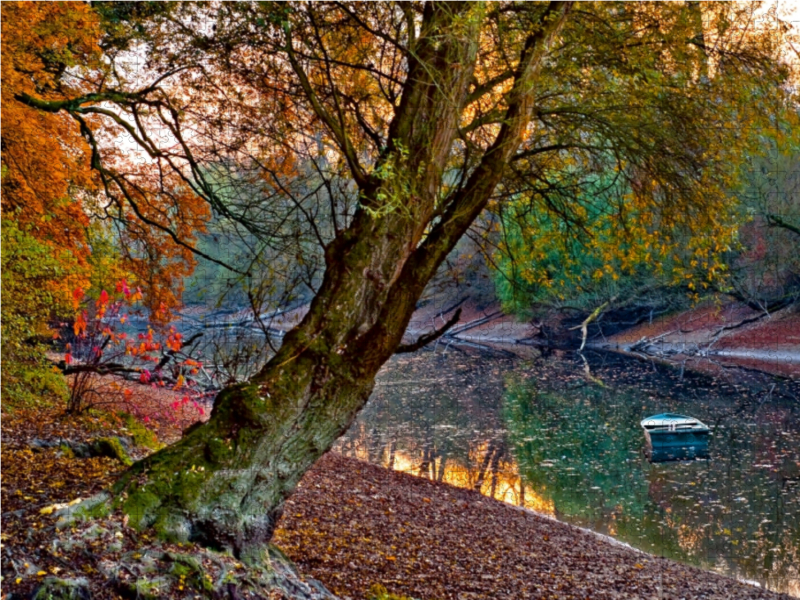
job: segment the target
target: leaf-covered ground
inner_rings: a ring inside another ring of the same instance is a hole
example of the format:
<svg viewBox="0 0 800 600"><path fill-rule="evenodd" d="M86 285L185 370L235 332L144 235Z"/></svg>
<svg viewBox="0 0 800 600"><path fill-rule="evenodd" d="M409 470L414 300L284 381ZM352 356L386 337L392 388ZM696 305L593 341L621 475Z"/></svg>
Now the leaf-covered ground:
<svg viewBox="0 0 800 600"><path fill-rule="evenodd" d="M2 568L2 599L43 598L210 598L290 600L330 600L334 597L296 573L278 550L270 547L261 564L247 567L232 557L185 543L168 543L154 539L146 532L134 531L121 514L108 514L101 503L92 502L125 468L120 460L104 457L78 458L70 448L96 439L117 436L140 442L131 451L134 459L150 452L159 441L137 421L109 413L93 412L77 417L66 416L58 407L39 407L5 412L2 421L2 541L0 545ZM158 419L159 409L148 422L165 440L176 440L188 415ZM69 596L59 595L67 584L75 587ZM154 401L153 397L140 403L140 409Z"/></svg>
<svg viewBox="0 0 800 600"><path fill-rule="evenodd" d="M591 534L465 490L387 470L331 453L322 459L303 480L298 491L288 503L275 540L304 573L318 579L343 598L364 599L375 584L421 599L522 598L633 598L740 599L781 597L720 576L647 555ZM120 598L121 584L130 583L126 597L143 597L144 590L155 597L188 598L213 596L213 583L245 581L248 576L236 562L186 545L164 544L132 530L117 515L57 528L57 513L47 513L50 506L92 496L111 483L124 467L112 458L77 458L64 448L31 448L34 439L88 440L100 436L135 434L129 421L101 413L67 418L56 408L18 410L2 417L2 598L26 598L47 578L84 578L90 582L93 598ZM160 436L174 439L182 423L159 423ZM195 559L196 570L188 569L187 554ZM233 590L235 597L258 597ZM135 582L148 581L146 590Z"/></svg>
<svg viewBox="0 0 800 600"><path fill-rule="evenodd" d="M382 582L389 590L418 597L460 600L483 598L579 598L750 599L783 597L721 576L633 550L568 525L527 512L471 491L393 471L331 453L324 457L303 480L300 489L287 504L276 542L301 568L343 597L362 598L372 582Z"/></svg>
<svg viewBox="0 0 800 600"><path fill-rule="evenodd" d="M118 461L109 457L76 458L58 447L35 450L30 445L35 440L53 440L60 439L81 441L118 431L124 434L122 422L100 416L66 417L56 408L30 408L2 414L2 484L0 491L2 506L2 584L4 599L9 592L25 597L47 576L91 575L96 552L89 546L83 559L68 561L48 544L54 529L54 519L40 512L48 506L92 496L111 483L125 467Z"/></svg>

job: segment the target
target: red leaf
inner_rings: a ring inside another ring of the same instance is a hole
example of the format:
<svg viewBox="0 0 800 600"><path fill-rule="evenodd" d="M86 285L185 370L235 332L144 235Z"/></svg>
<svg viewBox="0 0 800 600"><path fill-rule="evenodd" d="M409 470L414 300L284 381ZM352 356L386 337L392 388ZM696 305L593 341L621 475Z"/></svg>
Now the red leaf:
<svg viewBox="0 0 800 600"><path fill-rule="evenodd" d="M86 311L79 313L74 324L73 329L76 336L84 337L87 326L86 317Z"/></svg>
<svg viewBox="0 0 800 600"><path fill-rule="evenodd" d="M84 295L84 291L79 287L73 290L73 306L75 310L77 310Z"/></svg>

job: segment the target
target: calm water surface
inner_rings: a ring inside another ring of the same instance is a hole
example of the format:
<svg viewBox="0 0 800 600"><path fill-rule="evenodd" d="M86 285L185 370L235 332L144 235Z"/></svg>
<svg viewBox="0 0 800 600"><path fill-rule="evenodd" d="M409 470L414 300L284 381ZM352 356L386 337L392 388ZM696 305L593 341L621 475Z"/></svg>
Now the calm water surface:
<svg viewBox="0 0 800 600"><path fill-rule="evenodd" d="M751 376L725 380L685 374L609 354L586 354L586 361L576 354L554 353L544 358L531 348L524 359L505 350L441 347L395 358L382 371L371 400L337 448L340 452L385 466L465 487L611 536L645 551L747 580L800 597L800 385ZM709 460L650 464L643 454L644 437L638 422L648 415L670 411L698 417L712 428Z"/></svg>

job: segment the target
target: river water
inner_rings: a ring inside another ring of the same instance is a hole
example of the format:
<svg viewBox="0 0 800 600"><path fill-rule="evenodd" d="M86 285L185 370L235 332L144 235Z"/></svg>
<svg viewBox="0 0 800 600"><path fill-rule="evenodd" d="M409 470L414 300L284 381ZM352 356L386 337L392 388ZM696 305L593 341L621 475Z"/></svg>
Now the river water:
<svg viewBox="0 0 800 600"><path fill-rule="evenodd" d="M380 465L474 489L485 494L611 536L634 547L800 597L800 384L732 373L730 379L713 379L606 353L554 353L544 357L535 349L525 348L527 357L518 357L519 347L509 349L441 346L408 355L398 355L382 370L370 401L348 433L338 442L336 450ZM675 412L696 417L712 427L708 460L650 463L643 452L645 441L639 421L659 412Z"/></svg>

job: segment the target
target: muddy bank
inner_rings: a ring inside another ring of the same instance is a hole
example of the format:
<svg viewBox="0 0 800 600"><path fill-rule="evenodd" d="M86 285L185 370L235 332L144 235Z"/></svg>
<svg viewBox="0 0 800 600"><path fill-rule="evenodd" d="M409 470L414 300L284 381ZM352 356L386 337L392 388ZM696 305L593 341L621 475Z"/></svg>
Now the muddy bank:
<svg viewBox="0 0 800 600"><path fill-rule="evenodd" d="M690 310L664 316L642 309L626 323L620 316L603 315L589 326L588 347L622 352L639 358L658 359L683 368L717 376L732 370L754 371L800 381L800 306L794 305L773 313L755 310L741 303L710 300ZM531 321L522 321L503 313L497 304L482 306L469 299L459 303L441 304L431 303L417 310L410 323L406 336L407 341L442 327L460 308L462 312L459 322L438 340L438 344L472 344L492 346L499 344L544 348L577 349L581 342L580 321L585 316L577 313L556 313Z"/></svg>
<svg viewBox="0 0 800 600"><path fill-rule="evenodd" d="M655 319L604 339L596 339L591 342L592 347L621 351L642 358L661 359L682 367L714 375L737 369L758 371L800 381L800 306L790 306L774 313L754 310L741 303L722 304L710 301L691 310Z"/></svg>

